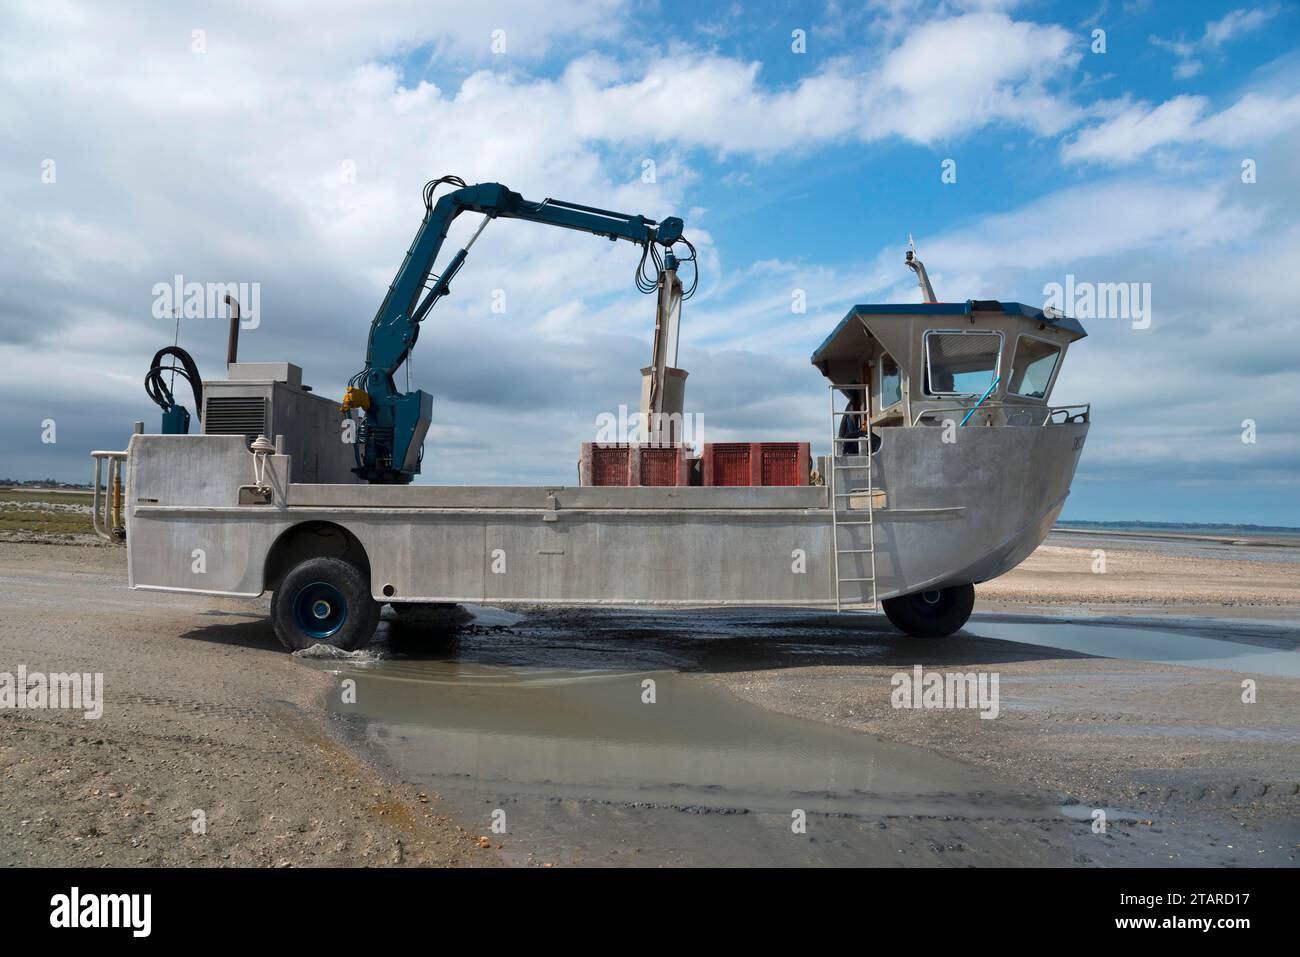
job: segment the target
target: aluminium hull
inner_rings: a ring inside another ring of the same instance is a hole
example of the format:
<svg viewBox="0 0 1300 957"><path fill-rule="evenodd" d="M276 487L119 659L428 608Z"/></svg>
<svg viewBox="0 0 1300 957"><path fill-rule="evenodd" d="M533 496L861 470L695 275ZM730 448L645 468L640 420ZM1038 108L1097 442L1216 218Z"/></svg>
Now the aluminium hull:
<svg viewBox="0 0 1300 957"><path fill-rule="evenodd" d="M594 604L834 606L836 571L827 488L536 488L279 484L274 478L275 505L241 507L229 491L248 481L249 458L240 441L222 436L168 437L136 436L128 462L130 583L133 588L255 597L272 587L267 564L282 535L307 521L339 524L359 541L370 564L373 594L380 601L507 602ZM1016 566L1042 542L1064 504L1088 427L1081 423L1043 427L970 428L946 443L940 428L884 429L874 468L874 486L884 490L887 506L874 509L876 598L884 598L937 587L990 580ZM839 577L870 577L870 555L841 555ZM867 525L840 525L841 550L870 544ZM871 601L872 586L850 582L840 593L845 603ZM271 458L272 476L288 474L285 456ZM844 519L861 519L862 511L841 511Z"/></svg>

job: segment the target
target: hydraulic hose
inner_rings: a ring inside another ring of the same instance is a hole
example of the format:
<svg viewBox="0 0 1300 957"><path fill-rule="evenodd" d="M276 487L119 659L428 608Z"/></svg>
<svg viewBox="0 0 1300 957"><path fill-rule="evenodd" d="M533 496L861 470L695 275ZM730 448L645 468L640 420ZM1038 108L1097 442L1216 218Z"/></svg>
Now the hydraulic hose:
<svg viewBox="0 0 1300 957"><path fill-rule="evenodd" d="M145 389L149 398L165 411L175 406L175 400L163 376L169 372L179 375L190 384L195 401L196 416L201 422L202 408L202 381L195 362L187 351L177 346L171 346L159 350L155 355L144 381ZM163 366L163 360L169 356L175 361L169 366Z"/></svg>

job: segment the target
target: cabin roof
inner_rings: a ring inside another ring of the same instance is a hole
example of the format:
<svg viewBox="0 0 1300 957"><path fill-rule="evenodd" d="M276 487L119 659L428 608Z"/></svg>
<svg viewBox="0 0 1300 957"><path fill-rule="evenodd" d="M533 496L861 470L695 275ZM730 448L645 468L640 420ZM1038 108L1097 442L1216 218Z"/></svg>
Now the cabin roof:
<svg viewBox="0 0 1300 957"><path fill-rule="evenodd" d="M860 304L853 307L812 354L811 361L815 365L820 363L851 322L861 317L912 319L927 316L968 316L975 312L1000 312L1007 315L1020 316L1052 326L1074 334L1076 338L1083 338L1087 333L1077 319L1046 313L1039 308L1016 302L1001 302L994 300L968 300L957 303Z"/></svg>

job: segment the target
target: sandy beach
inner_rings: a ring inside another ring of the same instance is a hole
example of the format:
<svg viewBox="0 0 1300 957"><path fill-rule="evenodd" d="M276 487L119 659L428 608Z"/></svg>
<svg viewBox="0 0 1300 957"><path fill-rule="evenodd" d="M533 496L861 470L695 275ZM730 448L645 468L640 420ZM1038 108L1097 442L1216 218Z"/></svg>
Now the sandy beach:
<svg viewBox="0 0 1300 957"><path fill-rule="evenodd" d="M433 766L385 760L386 742L339 720L337 678L286 655L274 641L263 601L132 593L125 586L125 549L36 543L44 533L8 532L0 543L0 574L11 594L0 627L0 659L34 668L105 671L110 692L103 720L90 722L61 711L0 711L0 753L7 798L0 820L0 859L8 864L407 865L764 862L959 864L1294 864L1300 815L1300 677L1262 677L1259 705L1241 706L1241 675L1165 662L1091 657L1035 644L982 637L990 622L1125 621L1144 627L1202 633L1278 654L1300 647L1300 564L1162 553L1148 548L1105 547L1105 573L1094 572L1096 539L1077 546L1048 542L1009 576L977 587L977 611L967 631L926 643L901 637L880 616L850 617L788 612L528 609L519 627L467 630L443 636L434 654L471 667L513 668L520 677L555 670L668 671L781 719L799 719L914 748L1052 804L1078 807L1085 820L888 816L874 822L829 814L817 822L830 839L777 859L766 835L781 815L737 811L723 817L630 798L536 800L506 791L518 829L499 841L485 841L484 797L471 777L442 795L424 776ZM999 721L982 721L972 712L893 712L888 706L890 675L913 664L999 671L1005 696ZM1120 813L1106 841L1093 840L1085 816L1091 806ZM206 812L210 837L191 833L194 810ZM563 713L562 681L549 705Z"/></svg>
<svg viewBox="0 0 1300 957"><path fill-rule="evenodd" d="M1018 567L1000 578L977 586L977 599L985 608L996 605L1071 606L1097 606L1106 613L1119 614L1136 610L1156 614L1233 614L1245 617L1284 617L1300 608L1300 564L1245 558L1210 558L1129 547L1112 547L1109 542L1083 535L1054 535ZM1247 545L1228 550L1229 554L1242 555Z"/></svg>

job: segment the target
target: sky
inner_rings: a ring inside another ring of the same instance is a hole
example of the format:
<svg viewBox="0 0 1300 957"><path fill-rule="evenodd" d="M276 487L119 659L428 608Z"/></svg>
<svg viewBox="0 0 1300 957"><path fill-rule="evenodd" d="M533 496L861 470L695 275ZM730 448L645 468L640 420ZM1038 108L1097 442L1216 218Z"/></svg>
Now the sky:
<svg viewBox="0 0 1300 957"><path fill-rule="evenodd" d="M1070 350L1052 401L1093 403L1093 424L1063 519L1300 524L1300 375L1300 8L1294 3L1023 2L691 3L609 0L317 3L104 3L10 0L0 8L0 340L0 477L88 481L91 449L124 448L134 420L158 426L141 382L154 351L178 338L209 379L224 374L226 319L157 317L159 282L256 282L259 321L241 334L240 359L297 362L316 392L337 397L363 362L369 323L421 220L423 183L442 174L655 218L680 215L699 252L700 290L683 308L680 366L687 370L686 411L702 416L705 441L808 440L829 447L825 386L808 355L854 304L920 301L903 256L911 234L941 300L998 299L1043 306L1051 284L1132 283L1149 296L1149 322L1114 316L1083 319L1090 335ZM449 295L425 320L409 380L435 398L421 481L445 484L575 484L579 443L596 438L600 415L636 407L653 331L654 300L635 291L636 247L530 223L495 221L483 233ZM454 225L443 259L478 225L467 215Z"/></svg>

